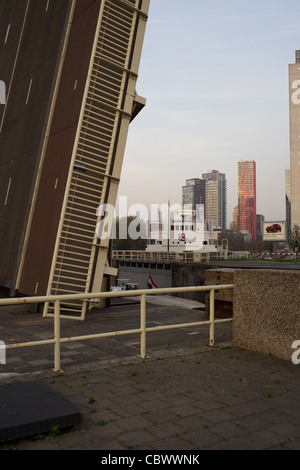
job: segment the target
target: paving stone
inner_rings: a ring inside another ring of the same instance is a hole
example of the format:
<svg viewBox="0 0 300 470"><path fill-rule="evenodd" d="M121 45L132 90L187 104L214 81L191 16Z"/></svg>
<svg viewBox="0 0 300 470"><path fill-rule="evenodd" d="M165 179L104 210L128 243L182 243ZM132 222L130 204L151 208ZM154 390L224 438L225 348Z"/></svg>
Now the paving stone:
<svg viewBox="0 0 300 470"><path fill-rule="evenodd" d="M188 402L189 403L182 404L182 406L171 407L170 410L170 411L173 415L179 419L183 417L189 416L191 415L192 417L195 413L195 407Z"/></svg>
<svg viewBox="0 0 300 470"><path fill-rule="evenodd" d="M144 412L144 417L145 415L147 419L153 423L157 424L162 423L173 423L174 421L174 416L170 409L169 408L161 409L154 409L156 408L150 409L149 407L149 410Z"/></svg>
<svg viewBox="0 0 300 470"><path fill-rule="evenodd" d="M235 424L242 426L247 432L252 433L257 431L263 428L268 427L269 423L259 414L258 415L254 415L240 416L234 419Z"/></svg>
<svg viewBox="0 0 300 470"><path fill-rule="evenodd" d="M178 435L182 433L182 429L181 422L177 424L167 422L169 423L163 423L153 426L148 427L147 430L155 436L160 439L165 439L174 436Z"/></svg>
<svg viewBox="0 0 300 470"><path fill-rule="evenodd" d="M157 440L151 443L151 448L157 450L178 450L182 451L187 450L192 450L195 448L193 443L185 440L180 437L171 437L169 438L164 439L160 440Z"/></svg>
<svg viewBox="0 0 300 470"><path fill-rule="evenodd" d="M281 423L274 425L268 427L268 431L273 432L277 434L285 439L300 439L300 435L299 422L298 425L286 422L281 422Z"/></svg>
<svg viewBox="0 0 300 470"><path fill-rule="evenodd" d="M216 444L224 440L220 436L210 431L210 428L204 429L199 427L197 430L187 430L179 436L184 439L193 444L193 448L205 450L209 445Z"/></svg>
<svg viewBox="0 0 300 470"><path fill-rule="evenodd" d="M142 446L146 446L146 448L149 443L153 443L155 439L152 433L148 432L149 431L142 429L138 429L140 430L135 430L130 432L126 432L120 437L118 439L121 443L127 447L127 449L132 449L141 448Z"/></svg>
<svg viewBox="0 0 300 470"><path fill-rule="evenodd" d="M129 431L143 429L147 428L150 424L148 420L145 417L136 415L131 417L123 418L118 421L119 426L126 431Z"/></svg>
<svg viewBox="0 0 300 470"><path fill-rule="evenodd" d="M229 412L222 410L214 410L203 413L201 415L202 420L217 424L217 423L224 422L228 421L232 419L232 414L230 414L230 410L229 408Z"/></svg>
<svg viewBox="0 0 300 470"><path fill-rule="evenodd" d="M275 446L277 446L283 442L287 440L275 433L274 433L268 429L262 429L260 430L255 432L248 435L247 439L255 444L255 450L266 450L270 449ZM298 444L299 446L299 441L298 440Z"/></svg>
<svg viewBox="0 0 300 470"><path fill-rule="evenodd" d="M246 431L243 427L238 424L234 422L230 422L226 421L209 427L210 431L211 432L218 435L223 438L227 440L234 438L238 436L245 435Z"/></svg>
<svg viewBox="0 0 300 470"><path fill-rule="evenodd" d="M142 414L144 410L144 408L140 405L133 403L132 404L123 406L118 408L118 410L117 410L119 415L124 418L133 416L138 414Z"/></svg>
<svg viewBox="0 0 300 470"><path fill-rule="evenodd" d="M218 443L219 447L219 449L224 450L255 450L255 444L247 439L248 438L237 437L224 442Z"/></svg>
<svg viewBox="0 0 300 470"><path fill-rule="evenodd" d="M46 366L51 367L52 363L52 362L46 359L40 359L38 360L28 361L29 364L35 367L44 366Z"/></svg>
<svg viewBox="0 0 300 470"><path fill-rule="evenodd" d="M197 405L199 408L200 409L204 411L215 410L217 410L223 408L225 406L216 399L215 398L213 394L212 395L211 399L201 400L198 401Z"/></svg>

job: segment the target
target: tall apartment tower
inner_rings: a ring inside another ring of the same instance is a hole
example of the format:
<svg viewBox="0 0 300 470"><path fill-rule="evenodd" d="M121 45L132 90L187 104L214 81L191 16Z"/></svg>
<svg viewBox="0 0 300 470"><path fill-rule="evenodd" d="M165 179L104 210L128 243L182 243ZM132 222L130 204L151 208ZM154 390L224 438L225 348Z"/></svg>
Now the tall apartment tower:
<svg viewBox="0 0 300 470"><path fill-rule="evenodd" d="M295 63L289 65L289 107L290 129L290 184L291 218L291 229L295 225L300 225L300 50L297 50L295 54Z"/></svg>
<svg viewBox="0 0 300 470"><path fill-rule="evenodd" d="M182 187L182 203L183 207L189 205L192 210L196 210L196 206L201 204L205 206L205 180L198 178L194 178L186 180L186 185Z"/></svg>
<svg viewBox="0 0 300 470"><path fill-rule="evenodd" d="M238 164L238 223L239 231L246 231L250 233L253 241L256 241L256 161L239 161Z"/></svg>
<svg viewBox="0 0 300 470"><path fill-rule="evenodd" d="M109 239L97 234L97 227L102 216L96 213L101 203L115 205L129 124L145 104L145 100L136 94L136 85L150 0L10 0L0 2L0 77L6 84L6 104L0 108L0 285L10 288L11 294L46 295L98 292L106 290L109 276L115 273L109 263ZM73 303L66 305L67 314L83 318L89 305Z"/></svg>
<svg viewBox="0 0 300 470"><path fill-rule="evenodd" d="M264 215L260 214L257 214L256 217L256 239L258 240L262 240L263 236L263 226L265 218Z"/></svg>
<svg viewBox="0 0 300 470"><path fill-rule="evenodd" d="M213 228L220 229L227 229L227 184L226 175L222 173L217 170L210 170L206 173L202 174L202 178L206 181L206 212L205 217L208 223L212 223Z"/></svg>

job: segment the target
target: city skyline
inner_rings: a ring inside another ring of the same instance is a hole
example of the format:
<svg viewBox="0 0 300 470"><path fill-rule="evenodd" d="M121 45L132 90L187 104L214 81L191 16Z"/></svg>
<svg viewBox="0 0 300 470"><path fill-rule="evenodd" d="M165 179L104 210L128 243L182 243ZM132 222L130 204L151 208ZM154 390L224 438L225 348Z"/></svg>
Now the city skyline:
<svg viewBox="0 0 300 470"><path fill-rule="evenodd" d="M139 93L146 97L147 105L139 120L134 123L129 133L119 195L127 195L130 203L151 203L180 202L182 181L192 178L201 172L201 168L217 168L226 174L228 182L228 227L231 221L233 209L237 204L237 173L236 162L243 159L257 161L257 212L265 215L266 220L285 220L285 169L289 167L289 104L288 64L294 61L295 50L299 48L299 27L300 5L293 0L287 4L267 1L238 4L234 1L222 2L217 0L213 5L193 0L189 0L187 9L181 1L152 0L141 64L141 78L139 82Z"/></svg>

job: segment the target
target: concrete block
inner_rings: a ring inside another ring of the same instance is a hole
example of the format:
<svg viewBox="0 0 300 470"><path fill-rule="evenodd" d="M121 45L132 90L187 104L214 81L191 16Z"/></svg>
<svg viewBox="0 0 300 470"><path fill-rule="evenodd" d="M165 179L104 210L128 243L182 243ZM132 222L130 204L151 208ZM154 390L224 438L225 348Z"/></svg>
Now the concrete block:
<svg viewBox="0 0 300 470"><path fill-rule="evenodd" d="M15 383L5 385L0 387L0 442L7 442L49 432L54 426L58 426L59 430L73 427L79 425L82 420L82 415L78 408L57 391L38 381L29 381L31 382Z"/></svg>
<svg viewBox="0 0 300 470"><path fill-rule="evenodd" d="M290 360L293 352L292 343L296 340L300 340L300 272L288 270L236 270L234 276L234 284L233 301L234 305L233 320L233 346L273 355L278 358Z"/></svg>

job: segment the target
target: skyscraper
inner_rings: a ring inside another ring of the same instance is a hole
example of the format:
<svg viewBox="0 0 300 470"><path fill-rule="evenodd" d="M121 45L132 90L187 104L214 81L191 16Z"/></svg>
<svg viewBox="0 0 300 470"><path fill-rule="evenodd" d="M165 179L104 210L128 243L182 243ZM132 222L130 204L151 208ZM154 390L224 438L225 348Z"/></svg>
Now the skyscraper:
<svg viewBox="0 0 300 470"><path fill-rule="evenodd" d="M263 227L265 216L261 214L257 214L256 217L256 239L258 240L262 240L263 236Z"/></svg>
<svg viewBox="0 0 300 470"><path fill-rule="evenodd" d="M289 107L290 129L290 187L291 209L291 229L295 225L300 225L300 51L296 50L295 64L289 64Z"/></svg>
<svg viewBox="0 0 300 470"><path fill-rule="evenodd" d="M225 174L221 173L217 170L210 170L202 175L202 177L206 182L206 208L205 217L208 223L212 221L213 228L220 229L227 229L227 182Z"/></svg>
<svg viewBox="0 0 300 470"><path fill-rule="evenodd" d="M115 204L129 124L145 104L145 100L136 94L136 84L150 0L10 0L0 2L0 74L7 87L6 105L0 107L0 220L0 285L10 288L12 294L41 295L98 292L106 288L109 275L115 273L108 263L109 240L98 236L97 229L99 218L96 211L100 204ZM67 305L67 311L85 315L87 304L79 305Z"/></svg>
<svg viewBox="0 0 300 470"><path fill-rule="evenodd" d="M238 226L240 231L248 231L251 235L252 241L256 240L256 161L239 161L238 164Z"/></svg>
<svg viewBox="0 0 300 470"><path fill-rule="evenodd" d="M186 185L182 187L182 203L183 207L189 205L192 210L196 210L197 205L201 204L205 206L205 180L198 178L194 178L186 180Z"/></svg>

